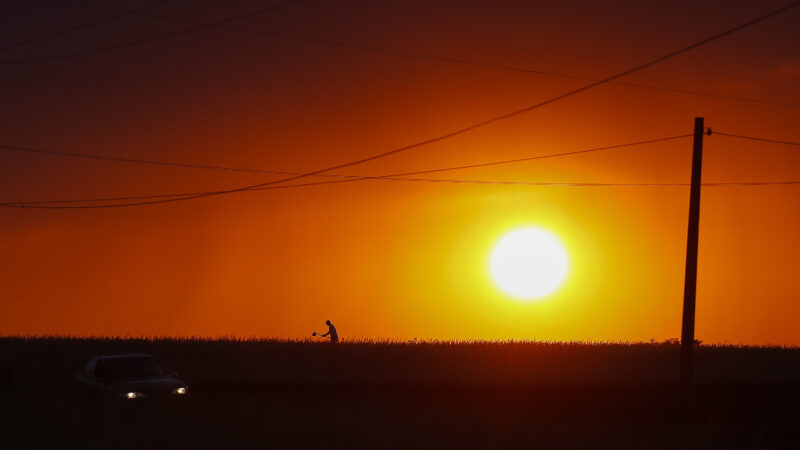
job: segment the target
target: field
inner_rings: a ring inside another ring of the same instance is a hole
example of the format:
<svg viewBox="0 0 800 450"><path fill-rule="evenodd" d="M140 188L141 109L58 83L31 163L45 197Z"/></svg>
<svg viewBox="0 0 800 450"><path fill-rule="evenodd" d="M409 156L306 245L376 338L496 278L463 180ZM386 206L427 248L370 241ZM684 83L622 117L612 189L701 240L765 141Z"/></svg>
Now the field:
<svg viewBox="0 0 800 450"><path fill-rule="evenodd" d="M689 392L676 387L679 346L671 343L421 342L345 342L335 345L319 342L220 339L20 338L0 338L0 419L4 448L170 448L648 448L800 448L800 349L771 347L699 346L696 355L696 386ZM190 385L191 397L178 403L87 405L72 378L91 355L138 352L153 353Z"/></svg>

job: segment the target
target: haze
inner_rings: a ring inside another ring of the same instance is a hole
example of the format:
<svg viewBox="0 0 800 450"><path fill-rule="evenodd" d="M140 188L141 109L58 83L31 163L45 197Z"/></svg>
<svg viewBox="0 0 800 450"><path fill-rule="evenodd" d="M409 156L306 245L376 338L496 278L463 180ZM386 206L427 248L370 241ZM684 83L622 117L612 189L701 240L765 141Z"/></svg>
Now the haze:
<svg viewBox="0 0 800 450"><path fill-rule="evenodd" d="M689 191L687 186L538 186L365 180L357 182L239 193L151 206L84 210L0 209L0 334L159 335L306 337L327 318L332 320L345 338L627 340L679 337ZM618 1L584 2L307 0L229 25L310 38L302 40L243 32L222 27L130 47L39 62L1 63L121 43L188 28L190 24L135 15L0 52L0 145L109 156L303 173L415 143L556 96L588 81L410 56L417 54L601 79L783 6L784 1ZM619 80L624 82L768 101L754 102L608 84L466 134L334 173L357 175L382 175L571 151L692 133L693 117L702 116L712 131L800 142L800 10L796 9ZM798 185L733 186L703 187L701 215L696 337L707 342L800 344L800 301ZM143 165L0 150L0 203L224 190L281 178L277 175ZM434 174L437 179L587 183L689 183L690 138L592 153ZM570 275L563 287L542 302L516 302L492 283L487 262L494 242L517 226L540 226L559 236L570 256ZM705 138L704 180L708 182L798 181L799 147L710 135ZM0 9L0 44L14 43L113 14L106 10L57 2L12 0ZM142 10L148 14L211 22L265 7L263 2L174 1ZM403 54L324 44L316 39L398 51ZM115 2L120 11L146 5L142 1Z"/></svg>

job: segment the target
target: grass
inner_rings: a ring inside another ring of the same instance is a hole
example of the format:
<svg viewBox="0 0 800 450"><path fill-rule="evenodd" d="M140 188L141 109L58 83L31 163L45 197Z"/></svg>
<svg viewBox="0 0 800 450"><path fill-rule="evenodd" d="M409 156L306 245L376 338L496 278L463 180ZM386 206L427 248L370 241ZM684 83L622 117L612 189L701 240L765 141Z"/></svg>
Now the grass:
<svg viewBox="0 0 800 450"><path fill-rule="evenodd" d="M677 377L679 346L674 340L658 343L502 341L383 341L366 340L348 341L333 345L323 341L264 339L178 337L174 338L84 337L0 337L0 372L17 379L66 379L79 370L91 355L138 352L153 354L191 383L383 384L474 385L614 385L675 383ZM776 346L754 347L723 345L701 346L696 349L696 377L699 383L788 383L800 381L800 349Z"/></svg>
<svg viewBox="0 0 800 450"><path fill-rule="evenodd" d="M278 448L283 449L422 448L665 449L796 448L800 438L800 349L779 347L699 346L696 354L698 387L687 397L676 387L679 347L675 341L656 343L497 341L348 341L335 345L320 341L223 338L52 337L0 337L0 448L121 449ZM86 408L81 391L70 380L91 355L134 352L153 353L191 385L188 401L165 404L113 403L110 409Z"/></svg>

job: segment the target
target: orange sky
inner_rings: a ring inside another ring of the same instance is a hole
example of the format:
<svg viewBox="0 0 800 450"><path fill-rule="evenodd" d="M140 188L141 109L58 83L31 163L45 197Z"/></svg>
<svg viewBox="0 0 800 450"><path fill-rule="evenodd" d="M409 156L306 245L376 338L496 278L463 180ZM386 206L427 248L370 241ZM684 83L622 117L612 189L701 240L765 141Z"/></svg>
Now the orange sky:
<svg viewBox="0 0 800 450"><path fill-rule="evenodd" d="M345 337L474 339L507 338L622 340L679 337L688 203L688 187L546 187L362 181L334 185L242 193L170 204L105 210L0 210L0 334L215 335L306 337L330 318ZM302 172L350 161L420 141L553 97L586 82L216 29L130 48L45 62L5 65L0 69L0 144L80 153ZM387 2L307 0L236 24L246 27L413 52L590 77L613 74L774 9L786 2L541 2ZM607 85L446 141L336 172L376 175L546 154L689 133L695 116L703 116L712 130L800 142L800 108ZM707 342L800 344L800 287L798 186L704 187L702 202L696 336ZM800 104L800 8L624 79L636 83ZM223 189L270 180L268 175L160 167L0 151L0 201L13 201L138 195ZM565 182L688 182L692 140L688 139L533 162L435 174L436 178ZM505 232L522 225L541 226L559 236L569 251L571 268L564 287L541 302L521 303L500 292L489 279L488 257L492 244ZM713 134L705 140L705 181L798 181L800 151L795 147L743 141ZM92 27L70 35L0 52L0 61L60 53L138 39L187 27L174 22L134 16ZM108 15L107 10L16 0L0 18L0 44L11 43ZM148 12L209 22L264 7L262 2L169 2ZM122 9L144 4L130 1Z"/></svg>

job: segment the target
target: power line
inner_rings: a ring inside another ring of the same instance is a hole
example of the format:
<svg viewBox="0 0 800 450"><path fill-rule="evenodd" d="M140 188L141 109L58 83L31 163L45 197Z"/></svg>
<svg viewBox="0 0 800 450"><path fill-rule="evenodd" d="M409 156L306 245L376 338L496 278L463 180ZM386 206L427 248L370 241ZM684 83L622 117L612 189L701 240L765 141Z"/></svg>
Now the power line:
<svg viewBox="0 0 800 450"><path fill-rule="evenodd" d="M639 145L643 145L668 141L692 136L692 134L679 135L667 137L614 145L560 153L505 160L484 163L480 163L450 167L446 168L425 170L392 175L388 175L389 177L394 176L402 176L417 175L448 171L477 168L497 165L515 163L550 158L575 155Z"/></svg>
<svg viewBox="0 0 800 450"><path fill-rule="evenodd" d="M407 178L375 176L377 177L362 177L361 180L371 180L452 184L466 184L545 187L689 187L690 183L603 183L581 182L540 182L518 181L476 180L452 179ZM19 208L54 209L96 209L126 206L124 204L100 205L71 205L61 206L57 204L80 202L133 200L142 198L165 197L171 197L191 194L164 194L159 196L117 197L77 200L13 202L0 203L0 206ZM755 186L779 186L800 185L800 180L780 181L728 182L711 182L701 183L705 187L728 187L738 186L742 187ZM269 186L251 189L251 191L259 190L271 190L312 186L345 182L346 180L341 181Z"/></svg>
<svg viewBox="0 0 800 450"><path fill-rule="evenodd" d="M544 76L571 79L585 81L599 81L599 79L562 73L545 71L448 57L386 48L319 38L262 30L225 24L221 28L265 36L281 38L343 48L417 58L457 64L502 70L519 72ZM800 108L800 104L726 95L704 92L618 81L609 83L622 86L699 96L787 107ZM146 13L138 13L139 16L192 24L205 24L203 22L177 17ZM60 1L59 3L104 10L116 10L110 8L76 2L66 2Z"/></svg>
<svg viewBox="0 0 800 450"><path fill-rule="evenodd" d="M213 22L205 23L198 26L174 32L167 33L147 38L117 44L60 54L47 56L0 61L0 65L7 65L34 62L40 62L66 58L120 49L153 42L177 37L201 31L218 26L280 9L304 0L289 0L289 1L276 5L259 9L245 14L234 16Z"/></svg>
<svg viewBox="0 0 800 450"><path fill-rule="evenodd" d="M69 157L92 159L108 161L152 165L167 166L185 168L240 172L261 173L285 175L297 174L295 172L291 172L272 170L241 168L196 164L188 163L153 160L120 157L60 151L17 146L0 146L0 150L7 150L30 153Z"/></svg>
<svg viewBox="0 0 800 450"><path fill-rule="evenodd" d="M747 136L732 134L721 132L714 130L712 134L723 136L741 139L755 141L772 143L796 146L800 146L800 142L795 142L764 138Z"/></svg>
<svg viewBox="0 0 800 450"><path fill-rule="evenodd" d="M220 191L213 191L195 195L179 197L120 204L93 205L94 208L128 207L180 201L239 192L296 180L374 160L451 138L508 118L518 115L563 99L651 66L743 29L800 5L800 0L798 0L761 16L672 52L624 71L533 105L479 122L457 130L429 139L357 160L302 174L291 176L277 180Z"/></svg>
<svg viewBox="0 0 800 450"><path fill-rule="evenodd" d="M102 207L127 207L174 202L245 191L255 188L287 182L368 162L448 139L527 112L564 99L595 87L649 67L736 32L784 12L799 5L800 0L797 0L789 4L736 26L659 57L616 74L530 106L482 121L445 134L422 141L353 161L332 166L299 175L291 176L277 180L225 190L182 197L161 199L113 205L102 205Z"/></svg>
<svg viewBox="0 0 800 450"><path fill-rule="evenodd" d="M159 0L141 7L128 10L122 10L115 14L93 21L77 25L60 30L52 32L29 39L0 46L0 52L12 48L22 46L41 41L83 29L106 22L114 20L127 15L136 15L146 9L165 3L170 0Z"/></svg>
<svg viewBox="0 0 800 450"><path fill-rule="evenodd" d="M370 180L381 180L445 182L445 180L399 178L417 175L492 166L568 156L641 145L670 141L691 136L691 134L680 135L579 150L474 164L431 169L378 176L348 175L342 174L321 174L315 175L321 177L337 178L340 180L313 183L272 186L269 189L289 188ZM0 146L1 149L86 158L132 163L149 164L216 170L228 170L240 172L252 172L290 174L301 174L297 172L290 172L253 169L246 169L160 161L112 157L79 153L72 153L21 147ZM137 196L45 201L5 202L14 205L33 204L82 203L105 201L121 201L179 197L204 194L206 192L192 192L194 193L162 194ZM467 180L449 180L455 182L470 182ZM256 188L251 190L265 190L268 188Z"/></svg>
<svg viewBox="0 0 800 450"><path fill-rule="evenodd" d="M302 175L302 172L285 171L262 169L243 168L154 160L141 159L50 150L16 146L0 146L0 150L7 150L30 153L101 160L117 162L185 168L252 173L262 173L282 175ZM426 170L396 174L396 176L406 176L474 168L561 157L654 143L664 142L691 136L690 134L665 137L579 150L512 159ZM357 175L327 174L318 174L314 176L337 178L364 178ZM389 177L395 175L385 175Z"/></svg>
<svg viewBox="0 0 800 450"><path fill-rule="evenodd" d="M714 182L700 183L704 186L714 187L729 186L759 186L796 185L800 185L800 181L792 180L786 180L784 181L765 181L743 182Z"/></svg>
<svg viewBox="0 0 800 450"><path fill-rule="evenodd" d="M604 183L582 182L546 182L446 179L410 178L398 174L382 176L364 176L342 175L337 176L351 178L332 181L324 181L298 184L266 186L247 190L254 191L284 189L315 186L369 180L411 182L455 184L500 185L511 186L566 187L687 187L689 183ZM124 204L116 205L74 205L74 203L86 203L106 201L125 201L158 198L170 198L201 194L196 193L150 195L142 196L113 197L86 199L12 202L0 203L0 206L20 208L55 209L95 209L126 206ZM800 185L800 181L794 180L779 181L725 182L709 182L701 183L705 187L722 187L781 186ZM451 170L447 168L416 172L410 172L405 175L446 170Z"/></svg>

